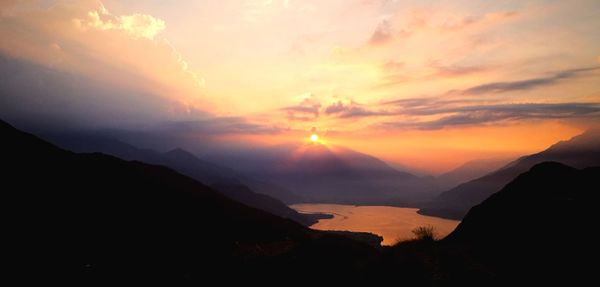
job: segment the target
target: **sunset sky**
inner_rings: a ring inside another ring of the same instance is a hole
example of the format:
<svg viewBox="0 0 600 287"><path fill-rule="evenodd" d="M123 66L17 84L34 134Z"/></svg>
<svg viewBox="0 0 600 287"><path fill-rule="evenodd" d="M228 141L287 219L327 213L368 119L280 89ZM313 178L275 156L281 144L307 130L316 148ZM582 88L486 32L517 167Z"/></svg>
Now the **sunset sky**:
<svg viewBox="0 0 600 287"><path fill-rule="evenodd" d="M235 0L171 1L164 0L96 1L0 1L0 115L8 119L76 129L97 128L143 129L183 122L206 140L270 145L305 140L315 131L325 143L345 146L390 161L438 174L471 159L514 156L538 151L559 140L566 139L600 123L600 1L443 1L357 0Z"/></svg>

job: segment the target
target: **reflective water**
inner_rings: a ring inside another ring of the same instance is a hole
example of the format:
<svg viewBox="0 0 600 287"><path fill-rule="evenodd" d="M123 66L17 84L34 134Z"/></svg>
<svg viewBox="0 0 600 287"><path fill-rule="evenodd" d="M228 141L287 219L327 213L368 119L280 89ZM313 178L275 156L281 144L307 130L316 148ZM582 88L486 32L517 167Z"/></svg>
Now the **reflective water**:
<svg viewBox="0 0 600 287"><path fill-rule="evenodd" d="M383 245L391 245L395 243L399 240L406 240L414 237L412 231L416 227L429 225L433 226L438 237L441 238L447 235L456 228L460 221L439 218L421 215L415 212L419 209L382 206L359 206L332 204L298 204L290 206L301 213L326 213L335 215L332 219L323 219L311 226L311 228L321 230L341 230L367 232L378 234L384 238Z"/></svg>

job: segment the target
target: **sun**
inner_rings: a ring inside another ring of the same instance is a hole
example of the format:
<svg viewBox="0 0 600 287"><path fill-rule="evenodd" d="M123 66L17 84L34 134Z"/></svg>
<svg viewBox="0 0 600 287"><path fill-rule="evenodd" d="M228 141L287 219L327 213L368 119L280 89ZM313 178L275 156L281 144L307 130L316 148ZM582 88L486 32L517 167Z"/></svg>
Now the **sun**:
<svg viewBox="0 0 600 287"><path fill-rule="evenodd" d="M317 143L319 139L319 136L317 134L313 134L310 136L310 140L314 143Z"/></svg>

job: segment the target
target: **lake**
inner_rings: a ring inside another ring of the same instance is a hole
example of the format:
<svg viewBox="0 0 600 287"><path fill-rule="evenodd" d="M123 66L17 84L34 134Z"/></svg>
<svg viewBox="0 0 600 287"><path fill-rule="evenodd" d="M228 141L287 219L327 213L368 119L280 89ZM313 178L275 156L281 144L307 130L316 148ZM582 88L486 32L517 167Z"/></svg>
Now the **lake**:
<svg viewBox="0 0 600 287"><path fill-rule="evenodd" d="M319 230L331 230L346 231L369 232L382 236L384 239L382 245L391 245L400 240L406 240L414 237L412 231L416 227L429 225L434 227L438 238L444 237L454 230L460 221L445 219L417 214L417 208L406 208L383 206L361 206L330 204L297 204L290 207L302 213L325 213L335 215L330 219L322 219L317 223L310 227Z"/></svg>

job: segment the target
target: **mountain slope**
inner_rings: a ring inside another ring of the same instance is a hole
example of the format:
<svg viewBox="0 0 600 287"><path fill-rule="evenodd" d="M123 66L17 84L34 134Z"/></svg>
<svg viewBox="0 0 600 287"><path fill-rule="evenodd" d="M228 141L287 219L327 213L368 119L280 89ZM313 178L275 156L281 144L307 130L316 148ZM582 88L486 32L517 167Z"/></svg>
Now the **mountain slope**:
<svg viewBox="0 0 600 287"><path fill-rule="evenodd" d="M580 170L557 163L547 162L535 166L529 171L519 176L500 191L471 209L457 229L444 240L448 244L460 245L466 248L485 264L493 268L504 278L519 278L525 276L542 280L558 276L573 280L590 275L588 262L596 258L588 252L596 245L595 238L588 233L590 227L595 225L594 207L597 194L600 190L600 168L596 167Z"/></svg>
<svg viewBox="0 0 600 287"><path fill-rule="evenodd" d="M482 159L476 160L469 161L450 171L440 175L435 178L438 186L441 190L446 190L457 186L462 183L473 180L486 175L504 166L513 160L507 159Z"/></svg>
<svg viewBox="0 0 600 287"><path fill-rule="evenodd" d="M115 281L132 283L151 282L167 282L171 285L185 282L198 284L210 280L228 281L238 278L269 280L307 272L324 275L342 274L355 269L357 260L362 261L373 254L369 246L338 236L310 230L298 224L246 206L231 200L192 179L179 174L167 168L135 162L128 162L102 154L76 154L62 150L31 135L23 133L0 121L1 149L4 169L2 194L6 212L4 231L5 246L9 246L2 258L11 264L8 274L21 280L73 281L81 285L104 285ZM220 277L226 271L234 277Z"/></svg>
<svg viewBox="0 0 600 287"><path fill-rule="evenodd" d="M296 145L282 145L256 151L246 154L231 154L211 155L210 160L227 163L235 164L237 170L253 178L268 180L293 192L313 202L324 202L350 204L394 204L405 205L431 198L431 192L435 187L426 180L408 173L395 170L377 158L340 147L322 144L307 143Z"/></svg>
<svg viewBox="0 0 600 287"><path fill-rule="evenodd" d="M470 208L481 202L488 197L499 190L511 180L520 174L528 170L536 164L547 161L554 161L578 168L582 168L600 165L600 132L593 130L573 138L567 141L562 141L539 153L523 157L494 172L479 178L460 185L441 194L431 202L422 207L419 213L429 215L458 219L462 218Z"/></svg>
<svg viewBox="0 0 600 287"><path fill-rule="evenodd" d="M230 198L249 206L257 208L285 218L289 218L307 226L316 223L318 218L314 216L301 214L290 208L282 202L267 195L257 193L248 187L245 179L234 171L202 160L182 149L175 149L164 154L151 150L138 148L123 142L105 137L85 135L55 135L47 137L53 142L72 151L81 152L100 152L118 157L122 159L139 161L147 163L167 166L183 174L210 186ZM264 183L260 190L277 189L272 186ZM247 180L254 185L256 181Z"/></svg>

